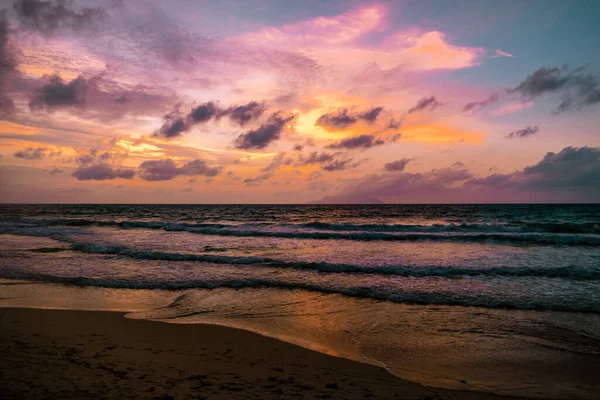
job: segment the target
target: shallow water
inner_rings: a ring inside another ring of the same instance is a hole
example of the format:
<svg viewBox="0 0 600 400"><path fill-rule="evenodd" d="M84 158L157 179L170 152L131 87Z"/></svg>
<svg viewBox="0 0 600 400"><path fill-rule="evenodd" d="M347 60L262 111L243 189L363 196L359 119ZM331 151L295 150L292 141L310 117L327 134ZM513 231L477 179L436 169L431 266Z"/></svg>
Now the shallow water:
<svg viewBox="0 0 600 400"><path fill-rule="evenodd" d="M178 323L215 323L248 329L331 354L382 365L396 375L430 385L529 396L595 398L600 391L597 381L600 363L600 206L402 206L0 206L0 305L133 311L128 317L154 319Z"/></svg>

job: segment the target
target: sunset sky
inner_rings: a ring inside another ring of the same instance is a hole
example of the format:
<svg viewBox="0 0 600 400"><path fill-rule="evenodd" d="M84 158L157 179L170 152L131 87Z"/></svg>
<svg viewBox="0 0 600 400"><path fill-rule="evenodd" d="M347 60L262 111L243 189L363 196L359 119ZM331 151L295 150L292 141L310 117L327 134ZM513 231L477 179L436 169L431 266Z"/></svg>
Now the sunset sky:
<svg viewBox="0 0 600 400"><path fill-rule="evenodd" d="M406 0L373 2L351 1L170 1L130 0L82 1L0 0L0 86L0 202L103 203L304 203L312 201L355 203L600 202L600 1L488 1Z"/></svg>

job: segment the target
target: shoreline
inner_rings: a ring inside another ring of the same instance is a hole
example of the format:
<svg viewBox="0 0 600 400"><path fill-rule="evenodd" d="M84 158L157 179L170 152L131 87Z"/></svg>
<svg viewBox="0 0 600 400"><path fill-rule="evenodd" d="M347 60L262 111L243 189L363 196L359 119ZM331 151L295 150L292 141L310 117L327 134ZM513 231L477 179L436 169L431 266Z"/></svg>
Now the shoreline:
<svg viewBox="0 0 600 400"><path fill-rule="evenodd" d="M125 318L125 312L105 311L86 311L1 307L0 313L0 387L7 399L36 398L140 398L173 399L204 398L345 398L464 399L524 399L481 392L453 390L428 387L396 377L382 367L325 354L242 329L206 324L175 324Z"/></svg>

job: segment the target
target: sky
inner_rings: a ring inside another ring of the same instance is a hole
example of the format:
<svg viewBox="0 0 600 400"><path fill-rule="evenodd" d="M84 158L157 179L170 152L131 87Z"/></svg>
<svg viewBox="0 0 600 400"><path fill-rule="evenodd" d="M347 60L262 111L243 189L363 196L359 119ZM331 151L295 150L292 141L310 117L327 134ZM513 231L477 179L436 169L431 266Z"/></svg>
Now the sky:
<svg viewBox="0 0 600 400"><path fill-rule="evenodd" d="M134 0L130 1L0 0L0 135L0 203L511 203L600 202L600 33L598 1L499 1L483 0L311 1L295 2L270 0L170 1Z"/></svg>

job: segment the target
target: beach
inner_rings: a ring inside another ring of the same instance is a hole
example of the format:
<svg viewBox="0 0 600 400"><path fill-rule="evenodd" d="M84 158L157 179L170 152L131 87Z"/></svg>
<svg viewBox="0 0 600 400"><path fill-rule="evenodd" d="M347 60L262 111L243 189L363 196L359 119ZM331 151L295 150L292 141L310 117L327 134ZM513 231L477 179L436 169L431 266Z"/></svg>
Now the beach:
<svg viewBox="0 0 600 400"><path fill-rule="evenodd" d="M48 398L75 399L90 398L123 399L154 398L158 399L305 398L356 399L360 398L445 399L507 399L512 398L483 393L430 388L395 377L382 368L320 353L246 331L222 326L174 324L126 319L124 313L7 308L0 308L0 315L0 386L4 399L35 399Z"/></svg>

